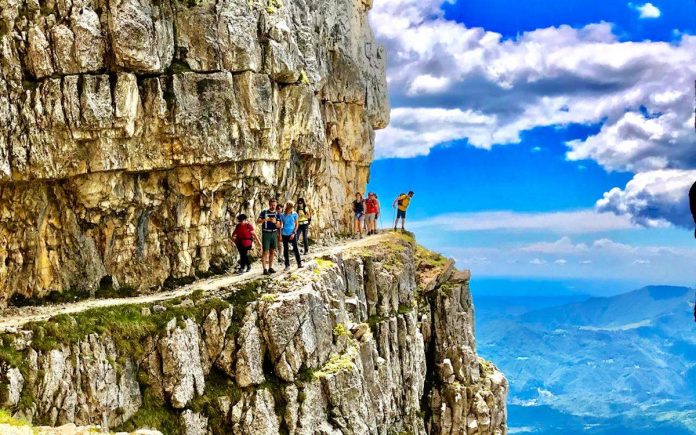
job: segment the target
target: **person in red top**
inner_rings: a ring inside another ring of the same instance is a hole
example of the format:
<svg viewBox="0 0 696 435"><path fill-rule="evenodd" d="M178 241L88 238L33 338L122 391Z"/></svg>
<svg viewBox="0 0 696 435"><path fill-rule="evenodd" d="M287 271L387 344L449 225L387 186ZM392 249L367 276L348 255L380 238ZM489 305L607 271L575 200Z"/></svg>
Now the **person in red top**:
<svg viewBox="0 0 696 435"><path fill-rule="evenodd" d="M375 193L372 192L368 194L368 197L365 201L365 207L366 211L365 218L367 229L367 235L377 234L376 228L376 224L380 211L380 206L379 202Z"/></svg>
<svg viewBox="0 0 696 435"><path fill-rule="evenodd" d="M251 265L248 254L252 247L254 239L259 245L261 244L252 224L250 224L247 217L244 213L237 216L237 224L232 235L232 240L235 244L239 252L240 258L238 273L242 273L250 271Z"/></svg>

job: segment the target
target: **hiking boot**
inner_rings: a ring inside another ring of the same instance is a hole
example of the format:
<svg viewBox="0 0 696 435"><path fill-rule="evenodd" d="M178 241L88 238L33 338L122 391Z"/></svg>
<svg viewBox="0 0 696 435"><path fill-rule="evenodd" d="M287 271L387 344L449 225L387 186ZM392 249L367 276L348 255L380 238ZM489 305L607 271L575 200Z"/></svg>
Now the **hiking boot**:
<svg viewBox="0 0 696 435"><path fill-rule="evenodd" d="M303 265L301 264L299 264L297 268L299 269L303 268Z"/></svg>
<svg viewBox="0 0 696 435"><path fill-rule="evenodd" d="M268 271L268 275L276 273L276 270L272 269L274 268L269 268Z"/></svg>
<svg viewBox="0 0 696 435"><path fill-rule="evenodd" d="M284 271L286 272L290 270L290 266L289 265L284 267Z"/></svg>
<svg viewBox="0 0 696 435"><path fill-rule="evenodd" d="M246 268L246 272L250 272L251 268L252 267L248 265Z"/></svg>
<svg viewBox="0 0 696 435"><path fill-rule="evenodd" d="M269 271L265 269L263 271L263 275L269 275Z"/></svg>

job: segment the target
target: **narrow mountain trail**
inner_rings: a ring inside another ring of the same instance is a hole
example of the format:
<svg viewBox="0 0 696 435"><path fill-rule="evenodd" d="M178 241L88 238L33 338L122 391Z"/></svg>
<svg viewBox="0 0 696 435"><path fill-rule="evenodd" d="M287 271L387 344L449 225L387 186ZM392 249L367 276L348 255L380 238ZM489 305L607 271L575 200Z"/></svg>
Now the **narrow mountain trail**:
<svg viewBox="0 0 696 435"><path fill-rule="evenodd" d="M11 331L31 322L47 320L52 317L63 314L73 314L96 308L133 304L146 304L169 300L189 295L195 291L202 290L209 296L228 292L228 287L261 278L274 279L279 279L298 269L291 256L291 268L289 272L278 272L271 276L264 276L260 259L253 264L251 271L243 274L229 273L199 280L187 285L172 290L131 297L118 298L88 299L70 303L55 304L38 306L16 307L8 307L0 310L0 332ZM377 245L386 238L384 233L372 236L366 236L360 239L340 239L338 243L328 246L321 246L316 250L303 257L304 267L311 260L340 252L345 249ZM276 262L273 266L279 269L284 267Z"/></svg>

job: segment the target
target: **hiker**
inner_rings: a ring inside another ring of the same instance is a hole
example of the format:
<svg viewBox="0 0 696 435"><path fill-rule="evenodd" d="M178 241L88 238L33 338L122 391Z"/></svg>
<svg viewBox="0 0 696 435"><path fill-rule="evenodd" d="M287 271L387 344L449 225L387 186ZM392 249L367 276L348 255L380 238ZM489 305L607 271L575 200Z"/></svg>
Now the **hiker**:
<svg viewBox="0 0 696 435"><path fill-rule="evenodd" d="M262 263L264 275L269 275L276 272L272 267L275 252L278 247L278 235L279 231L282 227L282 223L279 218L278 214L276 210L277 202L275 199L269 200L269 208L261 212L256 223L262 226Z"/></svg>
<svg viewBox="0 0 696 435"><path fill-rule="evenodd" d="M278 263L282 265L283 263L283 249L281 233L279 230L277 237L278 248L277 251L277 257ZM284 208L284 204L277 204L276 208L276 212L279 217L283 212Z"/></svg>
<svg viewBox="0 0 696 435"><path fill-rule="evenodd" d="M401 194L393 201L392 207L397 208L397 212L396 217L394 223L394 230L397 230L398 222L401 218L401 229L405 230L406 211L410 203L411 198L413 197L414 193L413 191L409 191L408 194Z"/></svg>
<svg viewBox="0 0 696 435"><path fill-rule="evenodd" d="M239 252L240 257L239 266L237 273L241 274L245 272L249 272L251 268L251 263L248 255L252 247L254 239L258 245L261 245L257 234L255 233L253 225L248 221L248 217L244 214L239 214L237 217L237 224L232 235L232 240L235 244Z"/></svg>
<svg viewBox="0 0 696 435"><path fill-rule="evenodd" d="M311 222L311 214L309 209L306 204L304 198L298 198L296 205L296 210L299 218L297 223L299 223L298 228L296 235L297 240L299 241L301 235L302 237L303 251L304 256L308 254L308 229Z"/></svg>
<svg viewBox="0 0 696 435"><path fill-rule="evenodd" d="M695 224L694 236L696 239L696 182L694 182L694 183L690 189L689 194L689 200L691 213ZM695 312L695 319L696 317L696 310Z"/></svg>
<svg viewBox="0 0 696 435"><path fill-rule="evenodd" d="M352 208L354 216L354 233L361 238L362 234L362 227L364 223L365 216L364 207L364 202L362 194L358 192L355 195L355 199L352 204Z"/></svg>
<svg viewBox="0 0 696 435"><path fill-rule="evenodd" d="M377 234L376 227L376 223L379 215L380 209L380 205L376 194L372 192L370 192L366 201L365 199L365 208L366 210L365 219L367 226L367 235Z"/></svg>
<svg viewBox="0 0 696 435"><path fill-rule="evenodd" d="M292 245L293 250L298 267L301 268L302 266L299 250L297 244L297 239L296 235L299 225L299 214L293 211L294 205L292 202L287 202L285 206L284 213L279 216L282 221L282 227L281 231L285 264L285 271L290 270L289 249L289 244Z"/></svg>

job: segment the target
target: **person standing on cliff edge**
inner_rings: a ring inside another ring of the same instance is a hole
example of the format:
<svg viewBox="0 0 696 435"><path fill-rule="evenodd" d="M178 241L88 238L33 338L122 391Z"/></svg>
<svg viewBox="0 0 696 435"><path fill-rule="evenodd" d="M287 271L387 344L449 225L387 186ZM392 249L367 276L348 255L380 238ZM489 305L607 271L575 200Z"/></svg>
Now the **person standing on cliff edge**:
<svg viewBox="0 0 696 435"><path fill-rule="evenodd" d="M401 194L393 201L392 207L396 208L397 212L396 217L394 223L394 229L396 232L397 228L399 219L401 219L401 229L405 230L406 211L410 203L411 198L415 195L413 191L409 191L408 194Z"/></svg>

